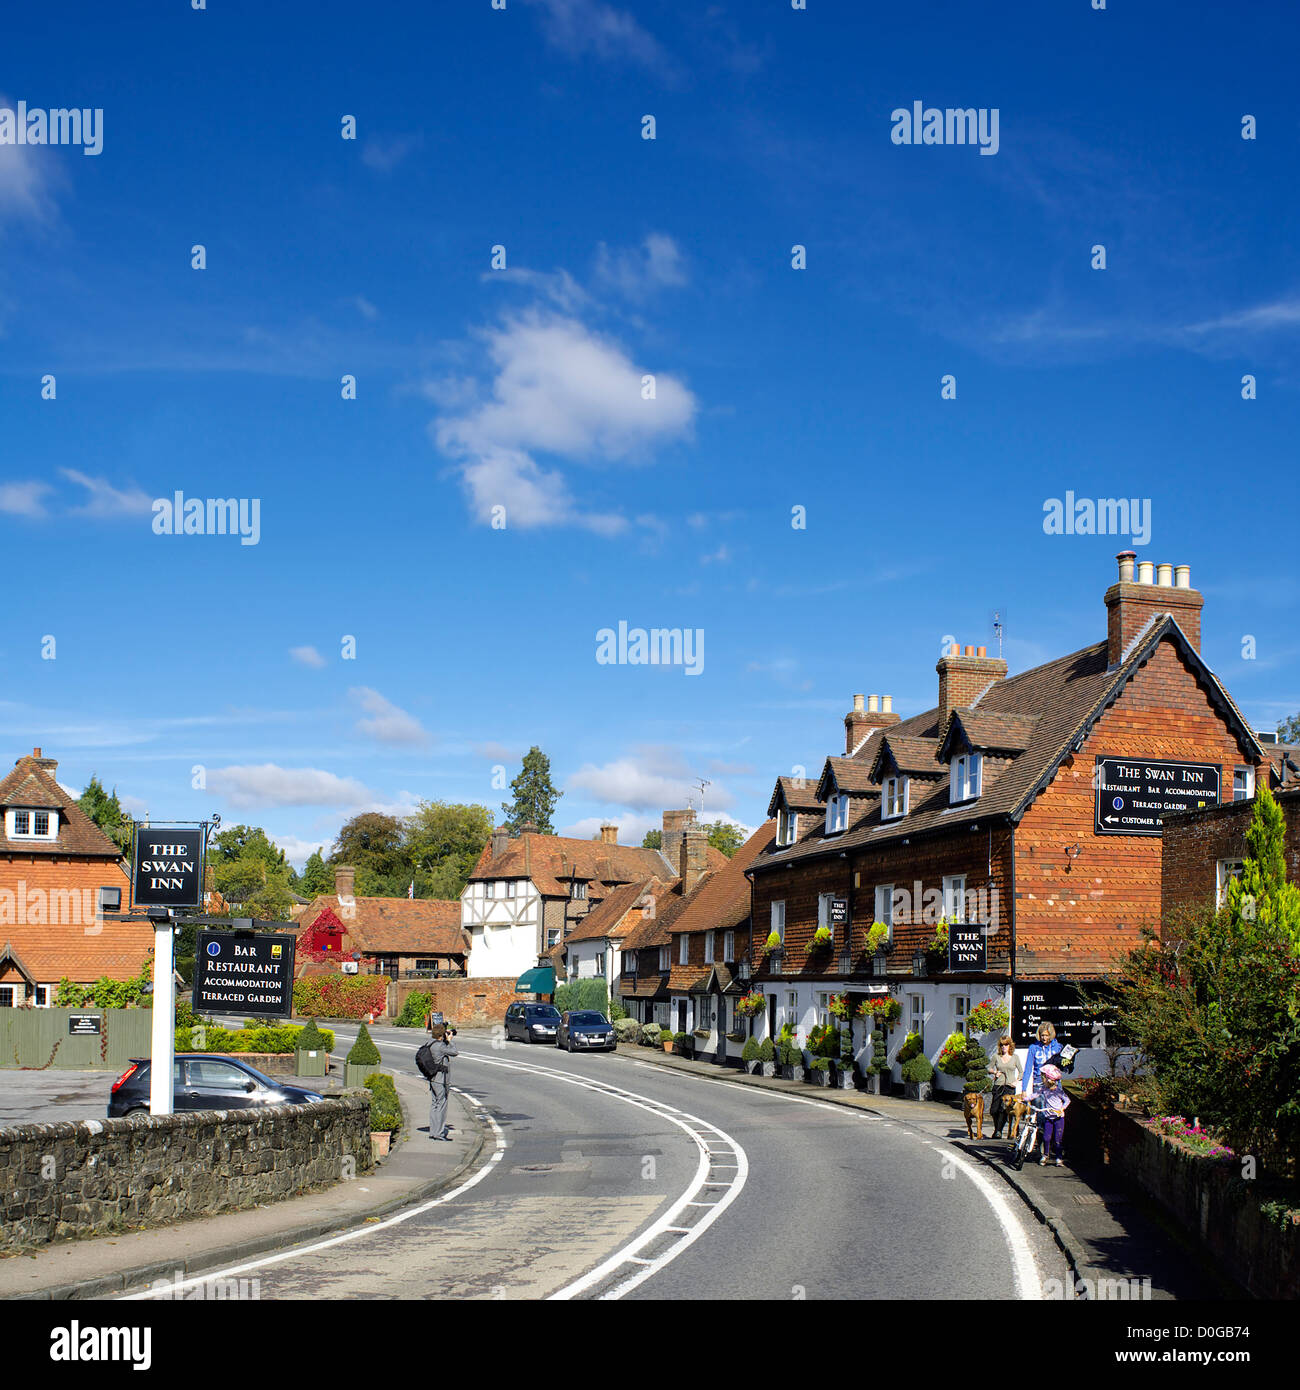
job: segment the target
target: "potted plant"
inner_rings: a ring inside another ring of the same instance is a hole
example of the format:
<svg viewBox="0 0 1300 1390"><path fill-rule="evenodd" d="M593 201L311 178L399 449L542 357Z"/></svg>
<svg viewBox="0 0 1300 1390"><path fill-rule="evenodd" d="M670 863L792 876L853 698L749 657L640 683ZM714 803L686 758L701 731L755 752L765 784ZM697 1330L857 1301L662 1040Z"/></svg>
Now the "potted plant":
<svg viewBox="0 0 1300 1390"><path fill-rule="evenodd" d="M816 952L830 948L833 942L832 930L827 926L819 926L805 946L805 954L810 955Z"/></svg>
<svg viewBox="0 0 1300 1390"><path fill-rule="evenodd" d="M374 1072L382 1060L380 1052L370 1036L366 1024L362 1021L356 1039L352 1047L346 1055L344 1085L350 1088L364 1086L366 1076Z"/></svg>
<svg viewBox="0 0 1300 1390"><path fill-rule="evenodd" d="M969 1012L968 1024L973 1033L984 1034L992 1032L1002 1033L1007 1027L1010 1021L1010 1013L1006 1004L988 997Z"/></svg>
<svg viewBox="0 0 1300 1390"><path fill-rule="evenodd" d="M742 1050L741 1059L743 1068L747 1074L754 1074L758 1068L759 1046L756 1039L750 1037L745 1042Z"/></svg>
<svg viewBox="0 0 1300 1390"><path fill-rule="evenodd" d="M386 1156L390 1149L392 1135L401 1129L403 1122L403 1112L393 1079L383 1073L375 1072L365 1078L364 1085L371 1093L370 1120L372 1151L376 1158Z"/></svg>
<svg viewBox="0 0 1300 1390"><path fill-rule="evenodd" d="M890 929L887 924L877 921L868 929L866 943L866 951L868 955L884 954L889 940Z"/></svg>
<svg viewBox="0 0 1300 1390"><path fill-rule="evenodd" d="M908 1099L921 1100L929 1100L931 1093L931 1081L935 1072L928 1059L922 1054L918 1054L903 1064L901 1070L902 1078L905 1085L905 1094Z"/></svg>
<svg viewBox="0 0 1300 1390"><path fill-rule="evenodd" d="M830 1085L831 1081L830 1071L831 1065L831 1059L819 1056L811 1059L808 1069L808 1080L815 1085L825 1087Z"/></svg>
<svg viewBox="0 0 1300 1390"><path fill-rule="evenodd" d="M766 1077L775 1077L777 1068L776 1063L776 1052L772 1039L765 1039L759 1044L758 1051L759 1072Z"/></svg>
<svg viewBox="0 0 1300 1390"><path fill-rule="evenodd" d="M855 1056L854 1051L852 1023L840 1030L840 1052L838 1070L838 1082L841 1089L849 1090L856 1089Z"/></svg>
<svg viewBox="0 0 1300 1390"><path fill-rule="evenodd" d="M301 1077L325 1077L328 1069L328 1054L324 1037L313 1016L301 1030L295 1042L295 1074Z"/></svg>
<svg viewBox="0 0 1300 1390"><path fill-rule="evenodd" d="M988 1073L990 1063L988 1054L976 1037L968 1037L964 1055L965 1067L965 1077L962 1090L966 1094L991 1092L992 1080Z"/></svg>
<svg viewBox="0 0 1300 1390"><path fill-rule="evenodd" d="M967 1039L963 1033L953 1032L946 1040L936 1061L937 1068L946 1075L958 1078L964 1078L966 1074L966 1063L965 1058Z"/></svg>
<svg viewBox="0 0 1300 1390"><path fill-rule="evenodd" d="M672 1031L670 1026L666 1026L662 1028L660 1035L660 1040L666 1053L673 1053L677 1046L677 1036ZM683 1033L682 1038L686 1037Z"/></svg>
<svg viewBox="0 0 1300 1390"><path fill-rule="evenodd" d="M691 1034L684 1032L677 1032L673 1038L673 1050L677 1055L689 1057L694 1055L694 1040Z"/></svg>
<svg viewBox="0 0 1300 1390"><path fill-rule="evenodd" d="M877 1028L871 1034L871 1057L868 1066L868 1089L874 1094L884 1094L888 1085L886 1078L890 1070L887 1052L886 1035L882 1029Z"/></svg>

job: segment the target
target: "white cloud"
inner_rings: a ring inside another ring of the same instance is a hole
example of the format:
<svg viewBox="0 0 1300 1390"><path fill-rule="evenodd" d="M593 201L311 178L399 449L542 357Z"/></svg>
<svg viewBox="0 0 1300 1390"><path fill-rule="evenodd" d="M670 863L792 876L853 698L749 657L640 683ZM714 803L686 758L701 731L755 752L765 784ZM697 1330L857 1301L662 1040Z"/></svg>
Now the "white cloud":
<svg viewBox="0 0 1300 1390"><path fill-rule="evenodd" d="M34 518L48 516L42 497L52 489L48 484L36 480L12 483L0 484L0 512Z"/></svg>
<svg viewBox="0 0 1300 1390"><path fill-rule="evenodd" d="M660 811L665 808L686 807L688 796L699 802L698 775L676 750L661 746L643 746L629 754L600 766L585 764L566 781L566 790L585 793L594 800L615 807L625 807L635 811ZM733 799L729 791L716 782L706 789L705 818L713 818L721 807L729 805Z"/></svg>
<svg viewBox="0 0 1300 1390"><path fill-rule="evenodd" d="M481 522L491 522L495 505L506 507L506 526L578 525L607 535L617 534L628 524L621 516L579 510L562 472L540 466L533 455L536 451L596 462L636 460L656 444L689 434L697 407L695 397L678 379L666 374L655 374L656 399L642 399L642 372L621 349L573 319L533 311L511 319L484 335L495 371L490 397L457 415L442 417L431 428L437 446L459 462L474 514Z"/></svg>
<svg viewBox="0 0 1300 1390"><path fill-rule="evenodd" d="M54 215L53 185L60 177L47 148L6 144L0 146L0 222L29 220L39 223L48 222ZM7 96L0 93L0 105L13 110L15 103Z"/></svg>
<svg viewBox="0 0 1300 1390"><path fill-rule="evenodd" d="M351 301L353 305L362 316L368 320L373 321L377 320L379 316L379 309L362 295L355 295Z"/></svg>
<svg viewBox="0 0 1300 1390"><path fill-rule="evenodd" d="M602 241L597 248L596 278L612 289L630 299L643 300L656 289L682 287L688 282L680 250L673 238L663 233L653 233L647 236L640 247L612 252Z"/></svg>
<svg viewBox="0 0 1300 1390"><path fill-rule="evenodd" d="M389 173L411 153L422 145L423 136L417 134L386 137L382 136L371 138L362 145L361 160L369 168L382 173Z"/></svg>
<svg viewBox="0 0 1300 1390"><path fill-rule="evenodd" d="M495 761L501 762L512 761L520 756L521 750L510 748L502 744L490 741L481 744L475 745L473 750L478 756Z"/></svg>
<svg viewBox="0 0 1300 1390"><path fill-rule="evenodd" d="M85 489L88 496L83 504L73 509L74 514L99 518L115 518L149 514L153 499L137 486L119 490L102 477L92 477L75 469L60 468L61 475Z"/></svg>
<svg viewBox="0 0 1300 1390"><path fill-rule="evenodd" d="M543 12L543 31L549 43L575 59L589 54L601 60L623 60L635 63L654 71L671 72L673 65L669 55L654 37L644 29L630 13L600 0L523 0Z"/></svg>
<svg viewBox="0 0 1300 1390"><path fill-rule="evenodd" d="M1188 326L1189 333L1203 333L1233 329L1242 329L1248 331L1263 331L1300 325L1300 298L1292 297L1271 302Z"/></svg>
<svg viewBox="0 0 1300 1390"><path fill-rule="evenodd" d="M634 814L620 814L614 821L608 816L587 817L560 829L559 834L566 837L589 839L598 836L602 826L612 823L618 826L618 842L622 845L640 847L647 831L661 828L661 817Z"/></svg>
<svg viewBox="0 0 1300 1390"><path fill-rule="evenodd" d="M288 860L300 871L313 852L324 852L326 844L333 842L304 840L292 835L270 835L273 841L279 849L283 850Z"/></svg>
<svg viewBox="0 0 1300 1390"><path fill-rule="evenodd" d="M289 654L294 661L300 664L314 668L321 668L326 665L326 661L315 647L310 645L289 648Z"/></svg>
<svg viewBox="0 0 1300 1390"><path fill-rule="evenodd" d="M312 805L346 807L359 807L375 800L375 794L358 781L313 768L285 769L271 762L258 765L235 765L208 770L208 788L237 808L273 806Z"/></svg>
<svg viewBox="0 0 1300 1390"><path fill-rule="evenodd" d="M377 691L368 687L356 687L349 691L350 696L358 702L367 716L357 720L356 729L382 742L403 746L424 746L430 742L430 736L416 718L393 704Z"/></svg>

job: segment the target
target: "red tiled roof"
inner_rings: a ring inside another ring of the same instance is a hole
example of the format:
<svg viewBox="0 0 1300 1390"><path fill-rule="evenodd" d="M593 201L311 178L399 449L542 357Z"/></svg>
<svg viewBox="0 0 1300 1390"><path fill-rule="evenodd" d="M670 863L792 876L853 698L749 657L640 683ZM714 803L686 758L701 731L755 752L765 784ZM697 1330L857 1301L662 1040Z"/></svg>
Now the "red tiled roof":
<svg viewBox="0 0 1300 1390"><path fill-rule="evenodd" d="M468 945L461 929L461 904L457 901L426 899L356 897L352 914L333 893L315 898L292 926L298 935L309 930L327 909L343 924L345 935L344 950L369 954L447 956L468 954Z"/></svg>
<svg viewBox="0 0 1300 1390"><path fill-rule="evenodd" d="M744 873L761 852L774 841L776 821L770 820L756 830L722 869L712 875L694 890L672 928L674 934L733 928L748 920L751 904L751 885Z"/></svg>
<svg viewBox="0 0 1300 1390"><path fill-rule="evenodd" d="M626 920L649 892L653 896L653 887L657 880L647 879L618 887L581 919L580 923L563 939L565 944L577 941L595 940L607 937L613 940L623 940L639 923L640 919Z"/></svg>
<svg viewBox="0 0 1300 1390"><path fill-rule="evenodd" d="M0 783L0 808L17 807L58 810L59 822L57 839L44 841L36 839L10 839L5 835L6 821L0 821L0 849L26 855L46 855L66 857L122 858L119 849L79 807L75 798L59 784L45 764L53 761L29 755L18 759L14 768Z"/></svg>
<svg viewBox="0 0 1300 1390"><path fill-rule="evenodd" d="M670 880L676 872L659 850L606 843L602 841L526 833L508 841L504 853L494 859L490 839L470 876L470 881L490 879L529 878L543 896L568 898L571 878L610 886L646 880L651 877Z"/></svg>

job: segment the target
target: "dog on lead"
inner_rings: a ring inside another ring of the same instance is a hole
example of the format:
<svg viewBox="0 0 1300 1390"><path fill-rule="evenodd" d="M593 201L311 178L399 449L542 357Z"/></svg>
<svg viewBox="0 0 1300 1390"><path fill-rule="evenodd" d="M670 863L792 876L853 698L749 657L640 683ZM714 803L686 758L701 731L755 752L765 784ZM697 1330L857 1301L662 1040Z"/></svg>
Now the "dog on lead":
<svg viewBox="0 0 1300 1390"><path fill-rule="evenodd" d="M977 1138L982 1140L982 1131L985 1110L984 1103L984 1095L980 1092L971 1092L965 1094L963 1098L963 1112L969 1138L973 1140Z"/></svg>
<svg viewBox="0 0 1300 1390"><path fill-rule="evenodd" d="M1021 1124L1029 1116L1029 1102L1019 1093L1006 1097L1004 1103L1009 1120L1008 1138L1013 1141L1017 1138Z"/></svg>

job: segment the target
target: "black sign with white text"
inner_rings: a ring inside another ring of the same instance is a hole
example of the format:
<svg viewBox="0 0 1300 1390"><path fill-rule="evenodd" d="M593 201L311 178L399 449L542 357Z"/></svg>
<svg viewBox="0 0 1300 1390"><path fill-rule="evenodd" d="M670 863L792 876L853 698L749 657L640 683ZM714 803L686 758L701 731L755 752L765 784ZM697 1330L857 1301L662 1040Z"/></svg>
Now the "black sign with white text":
<svg viewBox="0 0 1300 1390"><path fill-rule="evenodd" d="M141 825L136 827L133 867L133 904L138 907L198 907L202 900L202 866L203 830L198 827L152 827Z"/></svg>
<svg viewBox="0 0 1300 1390"><path fill-rule="evenodd" d="M1107 997L1106 986L1093 981L1083 981L1079 986L1063 982L1015 983L1012 1028L1013 1040L1017 1046L1027 1046L1037 1040L1038 1030L1045 1021L1053 1025L1058 1043L1082 1048L1111 1045L1121 1041L1114 1017L1109 1012L1096 1019L1084 1010L1080 988L1090 997Z"/></svg>
<svg viewBox="0 0 1300 1390"><path fill-rule="evenodd" d="M202 931L197 936L192 1005L195 1014L233 1014L250 1017L287 1019L292 1015L295 941L293 934Z"/></svg>
<svg viewBox="0 0 1300 1390"><path fill-rule="evenodd" d="M954 923L949 926L948 970L952 972L959 971L973 971L982 972L987 969L987 941L986 928L978 924Z"/></svg>
<svg viewBox="0 0 1300 1390"><path fill-rule="evenodd" d="M832 898L830 902L830 921L832 925L846 924L849 919L849 904L847 898Z"/></svg>
<svg viewBox="0 0 1300 1390"><path fill-rule="evenodd" d="M68 1019L68 1029L69 1035L74 1036L101 1035L101 1016L96 1014L71 1014Z"/></svg>
<svg viewBox="0 0 1300 1390"><path fill-rule="evenodd" d="M1163 761L1140 758L1098 758L1095 771L1095 835L1161 835L1160 817L1167 812L1219 804L1221 766L1213 764Z"/></svg>

